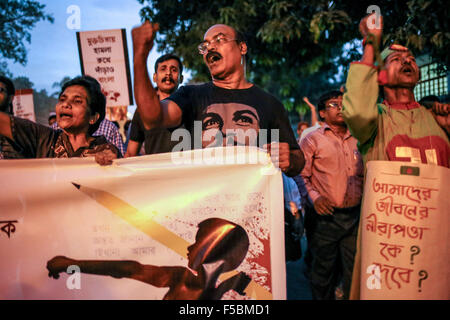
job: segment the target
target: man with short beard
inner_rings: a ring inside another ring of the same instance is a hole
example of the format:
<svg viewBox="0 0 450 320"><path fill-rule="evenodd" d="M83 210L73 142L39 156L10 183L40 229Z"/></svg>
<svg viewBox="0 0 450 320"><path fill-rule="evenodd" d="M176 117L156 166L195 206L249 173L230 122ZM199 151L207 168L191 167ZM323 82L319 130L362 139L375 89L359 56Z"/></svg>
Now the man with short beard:
<svg viewBox="0 0 450 320"><path fill-rule="evenodd" d="M145 154L152 154L170 152L177 142L171 141L171 130L164 128L154 128L146 131L138 112L137 110L134 114L131 125L130 136L125 157L130 157L138 155L142 145L145 140ZM180 58L172 54L165 54L157 59L154 66L155 72L153 76L153 80L156 85L157 94L160 100L167 98L175 91L183 80L182 72L183 68Z"/></svg>
<svg viewBox="0 0 450 320"><path fill-rule="evenodd" d="M146 21L143 25L132 30L134 57L134 91L139 113L146 129L161 127L170 128L183 124L190 133L194 142L198 140L194 136L194 124L201 122L202 147L216 147L224 145L255 145L265 138L268 143L268 150L275 165L289 176L296 176L304 166L304 157L296 141L285 110L282 104L273 96L247 81L245 73L245 60L248 48L242 34L229 26L221 24L214 25L207 30L201 43L197 48L211 74L212 81L204 84L183 86L168 98L161 101L148 76L146 61L153 44L159 26ZM243 133L244 139L238 134L229 134L230 132ZM272 137L271 134L278 131L278 137ZM268 136L262 138L262 132L267 132Z"/></svg>

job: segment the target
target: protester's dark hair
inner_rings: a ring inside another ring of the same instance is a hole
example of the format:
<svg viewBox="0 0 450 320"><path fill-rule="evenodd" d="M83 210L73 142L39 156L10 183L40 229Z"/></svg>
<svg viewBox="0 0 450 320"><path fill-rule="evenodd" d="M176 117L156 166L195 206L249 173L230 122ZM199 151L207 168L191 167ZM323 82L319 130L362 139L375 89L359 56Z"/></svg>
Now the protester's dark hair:
<svg viewBox="0 0 450 320"><path fill-rule="evenodd" d="M327 101L334 98L337 98L343 95L343 94L341 91L337 90L332 90L322 95L319 99L318 106L318 110L320 111L325 109Z"/></svg>
<svg viewBox="0 0 450 320"><path fill-rule="evenodd" d="M235 28L234 27L235 35L237 43L243 43L241 42L247 43L247 40L244 34L245 33L243 33Z"/></svg>
<svg viewBox="0 0 450 320"><path fill-rule="evenodd" d="M240 31L236 28L234 27L230 27L234 30L235 34L235 38L238 45L241 43L243 43L247 44L247 39L244 33ZM250 53L250 48L247 48L247 52L244 56L245 63L247 63L249 61Z"/></svg>
<svg viewBox="0 0 450 320"><path fill-rule="evenodd" d="M82 86L86 89L88 96L88 105L90 110L90 114L93 115L98 112L99 118L95 123L90 125L88 132L91 136L97 130L99 126L101 121L105 118L106 108L106 99L101 89L99 82L95 78L85 75L87 76L80 76L70 80L63 85L60 95L65 91L65 89L71 86L78 85Z"/></svg>
<svg viewBox="0 0 450 320"><path fill-rule="evenodd" d="M0 75L0 82L4 83L6 86L7 92L9 96L13 96L15 93L15 88L13 83L12 80L4 76Z"/></svg>
<svg viewBox="0 0 450 320"><path fill-rule="evenodd" d="M439 104L440 100L437 96L433 95L428 95L430 96L426 96L420 99L419 104L423 105L425 108L430 109L431 109L434 103L437 102L438 102Z"/></svg>
<svg viewBox="0 0 450 320"><path fill-rule="evenodd" d="M4 83L6 87L7 94L9 97L14 96L15 92L15 88L13 83L12 80L4 76L0 75L0 82ZM8 107L9 107L9 110L2 110L11 114L13 113L13 109L12 100L11 100Z"/></svg>
<svg viewBox="0 0 450 320"><path fill-rule="evenodd" d="M161 63L172 59L177 60L177 61L179 65L179 75L181 76L183 72L183 66L181 61L179 57L173 54L164 54L157 59L154 66L155 72L156 74L158 67L158 65Z"/></svg>

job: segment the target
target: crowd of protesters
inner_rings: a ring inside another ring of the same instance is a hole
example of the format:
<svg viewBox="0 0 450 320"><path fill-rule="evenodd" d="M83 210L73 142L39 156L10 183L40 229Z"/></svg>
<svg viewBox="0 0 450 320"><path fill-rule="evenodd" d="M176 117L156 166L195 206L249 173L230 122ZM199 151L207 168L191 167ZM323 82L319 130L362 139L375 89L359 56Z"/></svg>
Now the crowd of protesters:
<svg viewBox="0 0 450 320"><path fill-rule="evenodd" d="M382 33L382 26L368 30L366 18L361 21L360 30L364 38L362 59L351 64L345 86L338 90L324 91L316 106L304 98L311 111L312 123L300 122L298 126L296 139L283 106L274 96L246 79L246 64L247 44L242 34L231 26L220 24L210 26L197 49L211 75L211 81L203 84L179 86L183 80L183 67L180 58L172 54L163 55L155 62L152 85L147 68L147 61L159 26L148 21L132 30L133 46L134 90L137 110L127 131L127 140L125 145L116 127L105 118L105 98L96 79L88 76L77 77L64 84L53 113L49 116L49 127L12 116L13 82L4 76L0 77L0 158L8 159L29 158L58 158L95 156L96 161L102 165L110 164L115 158L170 152L175 144L170 137L173 130L182 127L194 133L195 121L201 122L202 147L233 146L259 142L258 133L263 129L279 131L277 137L270 136L263 148L270 154L272 161L282 172L284 185L286 234L287 259L299 259L299 238L305 230L308 248L304 254L314 299L335 299L338 287L344 299L349 299L351 285L359 282L358 273L353 271L360 258L358 233L364 174L364 162L371 160L408 161L407 155L398 153L399 147L420 149L420 162L449 167L450 150L449 139L449 105L433 95L416 102L413 89L420 80L419 69L410 50L400 45L391 45L380 53L378 49ZM226 130L256 131L256 139L250 142L249 134L244 134L245 140L236 135L229 137Z"/></svg>

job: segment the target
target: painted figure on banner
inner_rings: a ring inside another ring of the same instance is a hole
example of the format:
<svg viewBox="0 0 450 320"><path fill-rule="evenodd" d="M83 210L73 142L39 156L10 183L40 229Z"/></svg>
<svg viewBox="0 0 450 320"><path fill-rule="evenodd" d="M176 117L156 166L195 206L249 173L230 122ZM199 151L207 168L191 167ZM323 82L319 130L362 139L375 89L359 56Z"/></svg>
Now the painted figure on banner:
<svg viewBox="0 0 450 320"><path fill-rule="evenodd" d="M227 291L233 290L244 296L244 291L252 279L244 273L240 272L216 285L218 279L221 274L236 269L244 259L249 247L249 239L245 230L240 226L230 221L218 218L210 218L199 223L195 243L187 248L188 267L143 265L135 261L76 260L61 256L55 257L48 261L47 266L49 276L58 279L59 273L66 272L69 266L77 265L82 273L111 276L115 278L129 278L141 281L157 287L170 287L163 299L168 300L219 300Z"/></svg>

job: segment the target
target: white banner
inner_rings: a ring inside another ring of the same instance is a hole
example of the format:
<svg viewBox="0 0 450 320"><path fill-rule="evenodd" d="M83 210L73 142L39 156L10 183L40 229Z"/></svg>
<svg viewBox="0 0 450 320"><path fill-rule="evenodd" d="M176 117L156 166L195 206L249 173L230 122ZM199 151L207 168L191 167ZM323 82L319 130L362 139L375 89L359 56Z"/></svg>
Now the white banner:
<svg viewBox="0 0 450 320"><path fill-rule="evenodd" d="M281 175L267 170L271 165L266 154L256 149L247 152L266 163L215 165L213 161L197 161L192 164L172 164L171 153L116 160L112 166L100 167L90 158L18 160L1 160L0 199L0 299L190 299L286 299L286 281L284 251L284 228ZM204 149L187 153L206 156Z"/></svg>
<svg viewBox="0 0 450 320"><path fill-rule="evenodd" d="M24 119L27 119L34 122L36 121L34 106L33 93L33 89L17 89L15 93L13 100L13 110L14 116Z"/></svg>
<svg viewBox="0 0 450 320"><path fill-rule="evenodd" d="M449 242L450 200L448 192L450 185L450 169L436 165L414 164L407 162L370 161L367 165L367 171L361 222L362 241L361 246L361 299L442 299L446 300L450 298Z"/></svg>
<svg viewBox="0 0 450 320"><path fill-rule="evenodd" d="M98 80L106 97L107 103L107 107L124 107L133 104L132 97L130 73L125 29L114 29L112 30L103 30L95 31L77 32L78 48L79 50L82 73L93 77Z"/></svg>

